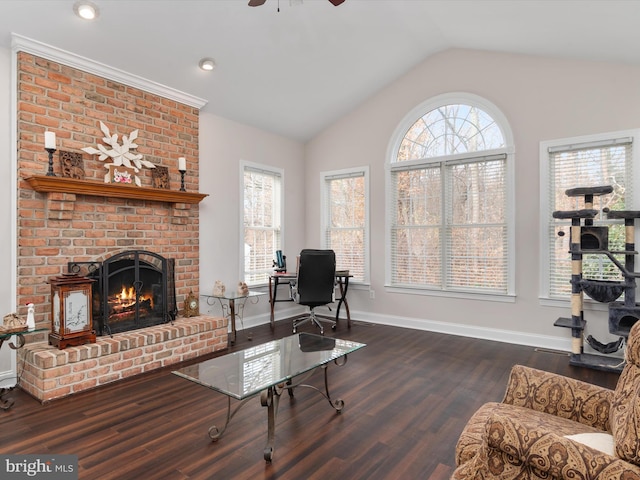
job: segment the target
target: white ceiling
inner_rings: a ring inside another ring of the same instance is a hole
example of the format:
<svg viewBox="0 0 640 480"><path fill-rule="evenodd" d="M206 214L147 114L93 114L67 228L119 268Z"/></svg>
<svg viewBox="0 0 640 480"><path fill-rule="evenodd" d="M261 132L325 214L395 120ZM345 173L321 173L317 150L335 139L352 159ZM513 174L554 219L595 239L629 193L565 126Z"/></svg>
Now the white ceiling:
<svg viewBox="0 0 640 480"><path fill-rule="evenodd" d="M336 8L328 0L268 0L262 7L247 7L247 0L92 0L100 9L100 17L92 23L80 19L73 14L74 0L0 0L0 45L9 48L12 32L105 64L207 100L204 111L301 141L310 139L342 115L434 53L453 47L640 64L640 0L347 0ZM218 67L212 72L203 72L196 66L202 57L214 57Z"/></svg>

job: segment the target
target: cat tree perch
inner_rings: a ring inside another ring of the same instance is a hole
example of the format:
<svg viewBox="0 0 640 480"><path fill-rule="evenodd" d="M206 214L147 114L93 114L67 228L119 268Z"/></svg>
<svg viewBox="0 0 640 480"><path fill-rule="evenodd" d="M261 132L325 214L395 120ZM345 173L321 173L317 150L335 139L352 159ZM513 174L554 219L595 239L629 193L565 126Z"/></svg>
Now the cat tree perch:
<svg viewBox="0 0 640 480"><path fill-rule="evenodd" d="M593 208L593 197L613 193L612 186L571 188L565 192L568 197L584 197L584 208L579 210L553 212L554 219L571 219L570 240L570 250L572 267L571 284L571 318L559 318L553 325L572 329L572 349L569 364L604 370L621 371L621 358L599 355L585 354L583 350L583 334L586 324L584 318L583 305L584 293L600 303L608 303L609 317L609 332L621 337L616 341L604 344L590 336L586 339L590 346L601 353L610 354L620 349L632 326L640 317L640 306L636 302L636 278L640 277L640 273L635 272L635 231L635 221L640 218L640 211L615 211L603 209L608 219L624 220L625 228L625 246L623 251L609 251L608 226L594 226L594 219L599 212ZM605 255L621 273L623 280L615 281L583 278L583 258L585 254ZM624 255L624 265L614 255ZM624 300L620 302L616 301L624 292Z"/></svg>

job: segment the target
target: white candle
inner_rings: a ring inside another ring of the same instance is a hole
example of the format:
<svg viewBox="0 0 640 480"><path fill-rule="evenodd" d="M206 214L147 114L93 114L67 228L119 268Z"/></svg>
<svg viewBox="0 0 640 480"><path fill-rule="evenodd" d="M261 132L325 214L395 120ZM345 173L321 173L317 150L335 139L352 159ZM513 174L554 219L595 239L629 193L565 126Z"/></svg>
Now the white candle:
<svg viewBox="0 0 640 480"><path fill-rule="evenodd" d="M181 171L186 171L186 161L185 157L179 157L178 162L179 163L178 170Z"/></svg>
<svg viewBox="0 0 640 480"><path fill-rule="evenodd" d="M55 149L56 147L56 143L55 132L51 132L47 131L45 133L45 148L48 149Z"/></svg>

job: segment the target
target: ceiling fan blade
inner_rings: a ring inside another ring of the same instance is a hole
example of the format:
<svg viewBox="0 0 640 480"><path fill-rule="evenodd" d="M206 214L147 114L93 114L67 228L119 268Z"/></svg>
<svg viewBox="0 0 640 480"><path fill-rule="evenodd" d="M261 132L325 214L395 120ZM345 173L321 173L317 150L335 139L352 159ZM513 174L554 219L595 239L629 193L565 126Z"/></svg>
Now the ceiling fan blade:
<svg viewBox="0 0 640 480"><path fill-rule="evenodd" d="M252 7L260 6L262 5L267 1L265 0L249 0L249 1L248 5ZM343 1L345 0L341 0Z"/></svg>
<svg viewBox="0 0 640 480"><path fill-rule="evenodd" d="M343 3L346 0L328 0L335 6L337 6Z"/></svg>

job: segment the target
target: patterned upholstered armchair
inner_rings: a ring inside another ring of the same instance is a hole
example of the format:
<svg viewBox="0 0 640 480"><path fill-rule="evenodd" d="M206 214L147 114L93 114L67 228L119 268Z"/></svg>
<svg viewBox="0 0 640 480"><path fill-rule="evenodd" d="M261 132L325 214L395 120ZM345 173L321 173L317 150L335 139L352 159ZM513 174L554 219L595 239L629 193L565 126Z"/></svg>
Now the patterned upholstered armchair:
<svg viewBox="0 0 640 480"><path fill-rule="evenodd" d="M487 403L474 413L460 436L456 448L457 469L453 473L453 479L545 479L554 478L577 479L640 479L640 321L631 328L626 351L626 363L614 391L573 379L519 365L513 366L503 403Z"/></svg>

